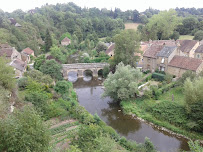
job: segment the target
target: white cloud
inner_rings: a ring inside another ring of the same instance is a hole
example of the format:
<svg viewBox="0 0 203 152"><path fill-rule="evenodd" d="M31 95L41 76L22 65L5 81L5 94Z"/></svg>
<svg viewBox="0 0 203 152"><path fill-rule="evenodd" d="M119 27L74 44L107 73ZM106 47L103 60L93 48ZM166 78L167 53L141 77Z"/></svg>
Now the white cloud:
<svg viewBox="0 0 203 152"><path fill-rule="evenodd" d="M50 4L63 3L73 2L82 7L86 6L87 7L92 7L113 9L116 7L122 9L120 10L125 10L132 9L130 10L136 9L140 11L144 11L146 9L150 7L157 9L163 10L171 8L182 7L190 8L191 7L199 8L203 7L203 1L201 0L171 0L167 1L163 0L0 0L0 9L10 12L17 9L21 9L25 11L36 7L41 7L41 6L46 4L46 3Z"/></svg>

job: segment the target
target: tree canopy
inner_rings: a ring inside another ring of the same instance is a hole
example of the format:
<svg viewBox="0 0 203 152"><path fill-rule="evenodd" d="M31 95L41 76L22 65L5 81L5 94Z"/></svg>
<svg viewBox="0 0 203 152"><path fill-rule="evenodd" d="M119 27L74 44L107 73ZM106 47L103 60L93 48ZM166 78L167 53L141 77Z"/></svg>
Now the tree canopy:
<svg viewBox="0 0 203 152"><path fill-rule="evenodd" d="M127 100L127 99L135 97L138 92L138 81L142 76L142 74L139 69L132 68L130 65L125 66L121 61L116 67L116 71L114 74L110 73L107 78L104 82L105 91L103 95L105 96L109 96L114 99L117 100Z"/></svg>

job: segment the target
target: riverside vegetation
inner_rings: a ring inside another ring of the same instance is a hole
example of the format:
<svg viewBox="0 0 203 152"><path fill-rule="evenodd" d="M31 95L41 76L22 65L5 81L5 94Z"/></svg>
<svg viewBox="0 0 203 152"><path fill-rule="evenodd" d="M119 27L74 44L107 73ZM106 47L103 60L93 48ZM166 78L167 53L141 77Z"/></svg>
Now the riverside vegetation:
<svg viewBox="0 0 203 152"><path fill-rule="evenodd" d="M0 130L1 137L0 138L0 150L11 152L20 151L24 152L31 151L66 151L70 152L77 151L77 152L84 151L137 151L147 152L148 151L156 151L149 139L146 139L144 144L137 144L136 142L128 141L123 137L121 138L112 128L108 126L96 115L92 115L87 112L84 107L81 107L77 101L77 96L73 89L72 83L63 80L59 80L53 75L48 75L37 70L26 71L25 76L16 82L12 75L13 71L9 66L5 64L6 62L4 58L0 58L1 64L0 70L1 72L0 76L1 80L1 93L6 91L11 93L11 97L8 97L7 94L1 94L1 104L6 103L7 107L1 107ZM9 112L8 110L11 102L15 102L14 107L14 111Z"/></svg>
<svg viewBox="0 0 203 152"><path fill-rule="evenodd" d="M176 133L178 133L194 139L202 140L203 138L202 129L203 124L202 106L203 108L202 95L202 87L203 78L201 73L197 76L190 71L186 72L177 82L172 82L172 76L161 74L156 74L155 81L160 81L158 85L147 86L151 88L145 91L143 97L138 97L139 92L136 88L133 93L131 91L131 97L129 94L130 90L139 85L140 72L132 68L128 67L129 65L125 67L121 62L116 68L116 72L113 74L109 74L107 78L104 83L105 89L105 96L110 96L116 101L120 101L120 104L126 114L135 115L155 124L169 129ZM153 75L149 75L144 81L150 81ZM202 150L201 145L199 150ZM110 86L107 84L111 84Z"/></svg>

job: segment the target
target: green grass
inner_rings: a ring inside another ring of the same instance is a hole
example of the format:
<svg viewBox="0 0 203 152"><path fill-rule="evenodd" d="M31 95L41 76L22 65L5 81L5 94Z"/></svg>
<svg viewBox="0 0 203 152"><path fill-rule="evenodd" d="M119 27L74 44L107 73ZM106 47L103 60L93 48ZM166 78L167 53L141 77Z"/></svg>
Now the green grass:
<svg viewBox="0 0 203 152"><path fill-rule="evenodd" d="M181 35L179 38L179 40L193 40L194 36L188 35Z"/></svg>
<svg viewBox="0 0 203 152"><path fill-rule="evenodd" d="M128 101L122 101L121 104L122 108L126 114L135 114L135 115L151 122L159 126L165 127L166 128L176 133L184 135L193 139L203 139L203 134L192 132L188 129L188 124L189 124L191 120L189 120L186 112L184 106L184 96L180 87L176 87L171 89L165 93L160 96L158 100L150 99L139 99ZM174 96L174 101L172 101L172 93Z"/></svg>

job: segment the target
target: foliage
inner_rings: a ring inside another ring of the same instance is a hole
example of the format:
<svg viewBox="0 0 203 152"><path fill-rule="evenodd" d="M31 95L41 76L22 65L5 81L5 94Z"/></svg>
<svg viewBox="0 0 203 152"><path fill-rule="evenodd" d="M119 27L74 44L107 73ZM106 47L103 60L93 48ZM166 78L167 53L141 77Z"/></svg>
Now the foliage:
<svg viewBox="0 0 203 152"><path fill-rule="evenodd" d="M134 30L125 30L120 34L115 36L114 39L115 43L114 58L114 64L116 65L121 62L123 62L124 65L132 65L130 66L134 67L136 66L136 62L139 58L139 57L134 55L135 53L139 53L139 49L138 36L135 32Z"/></svg>
<svg viewBox="0 0 203 152"><path fill-rule="evenodd" d="M45 60L45 55L40 55L39 57L35 58L34 67L36 70L39 70L41 66L42 65L43 65L46 59Z"/></svg>
<svg viewBox="0 0 203 152"><path fill-rule="evenodd" d="M33 69L33 70L25 72L24 75L24 76L29 77L33 80L37 81L37 82L46 84L51 85L53 83L53 79L49 76L51 75L46 75L41 72L37 70Z"/></svg>
<svg viewBox="0 0 203 152"><path fill-rule="evenodd" d="M40 117L33 108L27 106L20 110L17 110L6 118L4 119L0 119L0 135L1 133L0 140L0 150L2 151L6 151L11 152L18 151L25 152L30 151L37 152L39 151L44 152L48 150L49 143L50 137L48 130L46 126L44 126L43 122Z"/></svg>
<svg viewBox="0 0 203 152"><path fill-rule="evenodd" d="M0 85L0 118L4 116L4 115L8 113L8 107L10 107L9 98L9 96L11 92Z"/></svg>
<svg viewBox="0 0 203 152"><path fill-rule="evenodd" d="M97 44L96 50L98 53L102 51L106 51L107 47L104 43L100 42Z"/></svg>
<svg viewBox="0 0 203 152"><path fill-rule="evenodd" d="M203 148L198 141L194 141L194 143L191 139L188 143L190 148L190 151L193 152L199 152L203 151Z"/></svg>
<svg viewBox="0 0 203 152"><path fill-rule="evenodd" d="M185 99L186 109L191 119L191 120L195 122L195 124L192 129L200 132L203 128L203 113L201 109L203 105L203 93L201 88L203 87L203 77L198 77L200 78L197 78L193 81L192 81L189 79L186 80L184 84L184 93Z"/></svg>
<svg viewBox="0 0 203 152"><path fill-rule="evenodd" d="M19 79L18 82L18 87L22 90L24 90L26 87L28 83L28 79L25 77L23 77Z"/></svg>
<svg viewBox="0 0 203 152"><path fill-rule="evenodd" d="M51 47L50 50L52 52L50 52L52 56L56 58L56 59L62 63L65 63L66 61L66 57L62 52L60 48L57 46L55 45Z"/></svg>
<svg viewBox="0 0 203 152"><path fill-rule="evenodd" d="M45 51L48 52L49 52L51 47L52 47L52 42L53 44L52 39L50 33L51 32L47 29L46 33L45 42Z"/></svg>
<svg viewBox="0 0 203 152"><path fill-rule="evenodd" d="M5 58L4 57L0 57L0 85L4 87L5 89L12 90L15 86L14 72L13 68L7 65L7 62Z"/></svg>
<svg viewBox="0 0 203 152"><path fill-rule="evenodd" d="M135 69L133 68L129 65L125 66L122 62L118 64L116 68L116 72L114 74L110 73L107 78L104 82L105 91L103 95L105 96L109 96L114 99L117 100L121 100L128 99L134 97L135 97L138 92L137 86L138 84L138 80L141 78L142 74L139 70L140 69Z"/></svg>
<svg viewBox="0 0 203 152"><path fill-rule="evenodd" d="M103 69L102 73L104 78L107 78L108 74L109 74L110 70L109 66L105 66Z"/></svg>
<svg viewBox="0 0 203 152"><path fill-rule="evenodd" d="M163 74L154 72L152 75L152 79L153 78L159 81L163 81L165 77L165 75Z"/></svg>
<svg viewBox="0 0 203 152"><path fill-rule="evenodd" d="M203 30L201 30L197 31L194 35L194 39L193 37L194 40L199 40L199 41L203 40Z"/></svg>
<svg viewBox="0 0 203 152"><path fill-rule="evenodd" d="M51 60L46 60L44 64L41 66L40 65L40 70L42 73L50 75L53 79L60 80L62 80L62 76L61 72L62 66L54 60L53 59Z"/></svg>
<svg viewBox="0 0 203 152"><path fill-rule="evenodd" d="M71 85L71 83L64 80L62 81L57 81L56 86L55 84L54 90L62 95L68 93Z"/></svg>
<svg viewBox="0 0 203 152"><path fill-rule="evenodd" d="M177 18L177 14L175 10L171 9L168 11L162 11L158 14L157 15L153 15L149 20L145 27L141 28L140 32L142 33L143 31L142 40L147 40L151 39L153 40L158 39L162 40L167 39L171 38L170 37L174 32L176 28L180 23L180 20L178 16ZM171 24L168 24L169 23Z"/></svg>
<svg viewBox="0 0 203 152"><path fill-rule="evenodd" d="M63 34L62 35L59 40L60 42L66 37L70 39L71 39L71 34L68 32L67 32Z"/></svg>
<svg viewBox="0 0 203 152"><path fill-rule="evenodd" d="M146 150L146 152L156 152L155 148L151 141L150 142L149 138L145 138L144 146Z"/></svg>
<svg viewBox="0 0 203 152"><path fill-rule="evenodd" d="M186 71L187 72L183 73L182 77L178 79L177 84L180 85L184 85L185 80L188 78L192 80L195 79L196 75L193 71L188 71L190 70Z"/></svg>
<svg viewBox="0 0 203 152"><path fill-rule="evenodd" d="M164 77L164 79L168 84L172 82L173 76L169 74L166 74Z"/></svg>

